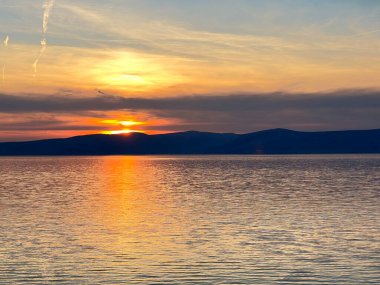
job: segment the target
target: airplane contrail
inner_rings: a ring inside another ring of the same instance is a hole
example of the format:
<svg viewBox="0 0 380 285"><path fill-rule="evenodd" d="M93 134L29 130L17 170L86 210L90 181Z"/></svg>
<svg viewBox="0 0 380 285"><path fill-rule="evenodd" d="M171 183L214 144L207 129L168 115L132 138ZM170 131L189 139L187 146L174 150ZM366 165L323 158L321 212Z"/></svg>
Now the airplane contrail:
<svg viewBox="0 0 380 285"><path fill-rule="evenodd" d="M44 10L43 21L43 33L45 34L47 33L49 17L50 16L50 12L54 4L54 0L45 0L45 2L43 6Z"/></svg>
<svg viewBox="0 0 380 285"><path fill-rule="evenodd" d="M34 76L36 76L37 72L37 67L40 59L45 51L47 47L47 42L45 38L44 37L41 41L41 48L39 53L33 64L34 72Z"/></svg>
<svg viewBox="0 0 380 285"><path fill-rule="evenodd" d="M2 80L4 84L5 81L5 76L6 68L7 58L5 58L2 71ZM6 50L7 49L8 49L9 40L10 40L9 36L7 35L3 43Z"/></svg>
<svg viewBox="0 0 380 285"><path fill-rule="evenodd" d="M4 41L5 48L6 47L8 47L9 39L10 39L8 35L7 35Z"/></svg>
<svg viewBox="0 0 380 285"><path fill-rule="evenodd" d="M42 31L41 48L39 53L36 59L33 64L34 72L34 76L36 76L37 72L37 67L40 59L44 53L47 47L47 42L46 35L48 30L48 26L50 14L50 12L54 4L55 0L45 0L44 4L43 5L44 12L43 17Z"/></svg>

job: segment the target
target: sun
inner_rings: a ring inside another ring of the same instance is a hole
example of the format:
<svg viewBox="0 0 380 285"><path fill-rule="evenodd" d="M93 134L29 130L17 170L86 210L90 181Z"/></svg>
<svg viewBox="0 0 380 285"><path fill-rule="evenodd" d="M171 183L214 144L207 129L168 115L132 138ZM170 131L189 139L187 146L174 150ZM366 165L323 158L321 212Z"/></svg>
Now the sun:
<svg viewBox="0 0 380 285"><path fill-rule="evenodd" d="M126 129L125 130L111 131L103 131L102 134L109 135L113 135L128 134L135 132L136 131Z"/></svg>
<svg viewBox="0 0 380 285"><path fill-rule="evenodd" d="M120 127L122 129L115 130L111 130L103 131L102 134L112 135L123 134L129 134L137 131L130 128L132 127L142 125L145 123L132 120L117 120L113 119L111 120L104 120L100 122L104 124L113 125L116 129L116 127Z"/></svg>

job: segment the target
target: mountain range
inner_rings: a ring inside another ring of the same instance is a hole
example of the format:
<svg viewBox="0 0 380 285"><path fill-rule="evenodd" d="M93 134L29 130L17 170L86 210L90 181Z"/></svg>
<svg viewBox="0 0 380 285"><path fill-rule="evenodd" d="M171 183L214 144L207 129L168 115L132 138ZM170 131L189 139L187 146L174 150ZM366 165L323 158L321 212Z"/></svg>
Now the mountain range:
<svg viewBox="0 0 380 285"><path fill-rule="evenodd" d="M178 155L213 154L329 154L380 153L380 129L369 130L314 132L303 132L284 129L272 129L247 134L215 133L191 131L156 135L149 135L141 133L132 133L125 135L103 135L99 134L80 136L62 139L53 139L23 142L6 142L0 143L0 156L79 155Z"/></svg>

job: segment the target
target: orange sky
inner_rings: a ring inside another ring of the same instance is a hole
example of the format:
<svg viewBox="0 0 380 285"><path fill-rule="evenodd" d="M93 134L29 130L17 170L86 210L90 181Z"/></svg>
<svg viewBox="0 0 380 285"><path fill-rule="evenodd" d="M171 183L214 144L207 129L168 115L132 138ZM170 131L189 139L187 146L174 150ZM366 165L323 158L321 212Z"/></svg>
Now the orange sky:
<svg viewBox="0 0 380 285"><path fill-rule="evenodd" d="M166 1L141 1L137 4L132 1L108 1L104 4L100 1L56 1L49 14L46 33L43 32L42 21L44 10L38 1L13 1L5 0L0 15L0 35L4 40L0 53L0 58L3 68L3 76L0 86L0 93L15 96L27 94L92 97L101 93L127 97L147 98L195 95L256 93L284 91L289 93L296 92L317 92L344 89L378 89L380 84L380 33L376 25L380 10L380 4L376 1L361 5L356 1L322 1L317 8L311 0L299 6L297 1L272 2L264 1L236 1L234 5L227 1L206 1L202 4L179 1L167 6ZM118 110L101 113L45 113L20 115L16 118L6 112L0 114L3 124L11 123L21 125L23 121L39 121L52 119L66 122L65 130L21 127L13 130L2 130L2 137L25 138L60 136L110 131L120 131L120 124L103 123L108 120L143 122L130 128L154 133L170 131L167 125L186 124L181 118L159 116L150 112ZM32 66L41 50L40 40L46 40L47 47L40 57L35 71ZM187 12L198 12L197 17Z"/></svg>

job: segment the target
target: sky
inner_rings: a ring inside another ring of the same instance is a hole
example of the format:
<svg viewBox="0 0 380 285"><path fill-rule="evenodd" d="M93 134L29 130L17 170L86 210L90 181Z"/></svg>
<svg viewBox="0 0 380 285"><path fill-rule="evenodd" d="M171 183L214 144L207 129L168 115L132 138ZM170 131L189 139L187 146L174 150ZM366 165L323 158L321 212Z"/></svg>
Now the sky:
<svg viewBox="0 0 380 285"><path fill-rule="evenodd" d="M307 131L352 129L371 129L380 127L380 0L174 0L0 0L0 66L2 73L0 80L0 141L16 141L99 133L118 133L133 130L151 134L190 130L243 133L272 128L286 128Z"/></svg>

